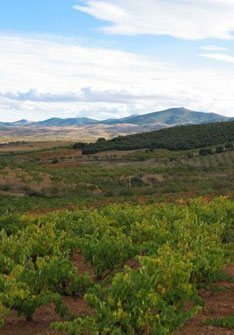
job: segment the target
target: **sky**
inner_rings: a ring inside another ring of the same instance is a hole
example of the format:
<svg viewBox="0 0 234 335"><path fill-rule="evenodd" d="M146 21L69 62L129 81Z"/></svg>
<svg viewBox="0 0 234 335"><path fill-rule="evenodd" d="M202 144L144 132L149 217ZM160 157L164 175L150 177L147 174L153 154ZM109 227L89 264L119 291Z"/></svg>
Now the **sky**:
<svg viewBox="0 0 234 335"><path fill-rule="evenodd" d="M197 111L212 112L234 117L234 0L50 0L0 0L0 121L14 121L22 119L41 120L53 117L88 117L98 119L114 118L157 111L173 107L184 107Z"/></svg>

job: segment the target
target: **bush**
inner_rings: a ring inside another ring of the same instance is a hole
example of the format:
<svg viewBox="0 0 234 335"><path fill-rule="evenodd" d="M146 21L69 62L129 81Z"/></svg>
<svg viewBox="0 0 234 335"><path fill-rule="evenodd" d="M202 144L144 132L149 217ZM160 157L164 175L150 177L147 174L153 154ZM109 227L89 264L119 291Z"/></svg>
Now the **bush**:
<svg viewBox="0 0 234 335"><path fill-rule="evenodd" d="M105 142L107 140L104 138L98 138L97 143L99 143L100 144Z"/></svg>
<svg viewBox="0 0 234 335"><path fill-rule="evenodd" d="M73 145L73 149L82 149L86 144L82 142L78 142Z"/></svg>
<svg viewBox="0 0 234 335"><path fill-rule="evenodd" d="M193 152L189 152L191 153L188 153L187 157L190 159L194 157L194 153Z"/></svg>
<svg viewBox="0 0 234 335"><path fill-rule="evenodd" d="M204 149L200 149L199 154L201 156L206 156L212 154L212 149L210 148L202 148Z"/></svg>
<svg viewBox="0 0 234 335"><path fill-rule="evenodd" d="M225 149L233 149L233 147L234 147L232 143L226 143L225 145Z"/></svg>
<svg viewBox="0 0 234 335"><path fill-rule="evenodd" d="M143 186L144 184L143 180L139 177L137 176L135 176L131 178L131 185L134 187Z"/></svg>
<svg viewBox="0 0 234 335"><path fill-rule="evenodd" d="M220 145L221 146L216 146L216 153L222 153L224 151L224 147Z"/></svg>

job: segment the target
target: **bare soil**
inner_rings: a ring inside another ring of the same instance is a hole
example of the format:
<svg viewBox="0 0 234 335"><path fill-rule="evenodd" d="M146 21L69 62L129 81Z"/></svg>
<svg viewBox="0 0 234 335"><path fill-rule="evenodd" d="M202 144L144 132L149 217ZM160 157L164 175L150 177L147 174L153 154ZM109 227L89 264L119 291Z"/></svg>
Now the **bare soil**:
<svg viewBox="0 0 234 335"><path fill-rule="evenodd" d="M95 271L93 267L90 263L85 261L84 256L79 252L81 251L77 250L73 252L72 258L72 262L76 268L78 274L81 275L85 274L85 273L89 275L90 279L95 280L96 280L96 275Z"/></svg>
<svg viewBox="0 0 234 335"><path fill-rule="evenodd" d="M211 326L204 325L204 321L208 319L212 319L230 316L230 315L234 315L234 284L232 283L221 281L223 282L218 282L212 285L211 290L207 291L201 291L200 295L204 303L204 309L190 320L177 332L173 335L234 335L234 329L230 329L222 328ZM226 268L226 272L234 278L234 263L232 263Z"/></svg>

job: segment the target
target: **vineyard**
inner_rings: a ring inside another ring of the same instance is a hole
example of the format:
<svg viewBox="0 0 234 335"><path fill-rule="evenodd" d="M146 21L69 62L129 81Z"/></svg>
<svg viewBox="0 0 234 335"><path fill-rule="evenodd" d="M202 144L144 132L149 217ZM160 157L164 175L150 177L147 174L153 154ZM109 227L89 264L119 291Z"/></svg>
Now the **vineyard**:
<svg viewBox="0 0 234 335"><path fill-rule="evenodd" d="M0 269L0 335L234 335L234 46L234 0L5 0L0 0Z"/></svg>
<svg viewBox="0 0 234 335"><path fill-rule="evenodd" d="M76 150L65 148L41 148L38 143L39 148L35 149L31 152L21 151L6 153L0 151L0 215L8 213L45 212L52 210L92 206L98 207L111 203L142 203L167 201L183 198L195 198L201 196L215 197L221 195L231 196L234 188L233 168L234 158L234 150L230 149L223 152L205 156L199 156L199 150L181 151L156 150L152 151L142 150L122 152L112 151L86 156L82 155Z"/></svg>
<svg viewBox="0 0 234 335"><path fill-rule="evenodd" d="M67 211L46 215L19 215L9 214L0 216L0 314L1 334L3 334L11 313L16 312L30 322L39 307L51 304L60 318L51 323L51 334L88 335L141 335L167 335L180 327L193 315L203 308L197 291L219 278L222 270L229 260L233 244L234 212L234 202L226 197L219 197L209 202L199 199L168 204L164 203L143 205L110 205L97 209L90 209ZM87 312L84 316L72 310L67 302L68 296L72 299L80 299L87 304ZM74 261L74 255L81 255L93 270L94 275L82 270Z"/></svg>

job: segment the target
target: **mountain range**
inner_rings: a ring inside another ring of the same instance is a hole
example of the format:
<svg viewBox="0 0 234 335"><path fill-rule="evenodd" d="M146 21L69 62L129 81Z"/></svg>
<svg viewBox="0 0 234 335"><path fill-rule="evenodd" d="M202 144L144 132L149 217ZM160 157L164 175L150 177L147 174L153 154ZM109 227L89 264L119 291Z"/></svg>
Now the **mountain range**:
<svg viewBox="0 0 234 335"><path fill-rule="evenodd" d="M84 117L61 119L63 118L51 118L43 121L35 122L31 122L23 119L16 122L0 122L0 126L5 127L33 126L46 127L57 127L95 125L101 124L106 125L112 125L129 124L143 126L151 126L156 125L164 127L173 126L183 124L199 124L208 123L229 121L234 118L230 118L213 113L195 112L182 107L183 108L173 108L158 112L156 112L140 115L134 115L127 117L115 119L99 120L92 119Z"/></svg>
<svg viewBox="0 0 234 335"><path fill-rule="evenodd" d="M52 140L93 142L102 137L110 139L120 135L124 136L127 135L152 131L175 126L191 124L192 125L232 121L234 118L230 118L212 113L197 112L182 108L172 108L163 111L150 113L141 115L134 115L127 117L115 119L97 120L84 117L72 118L51 118L43 121L33 122L23 119L16 122L0 122L0 142L29 141L48 141Z"/></svg>

